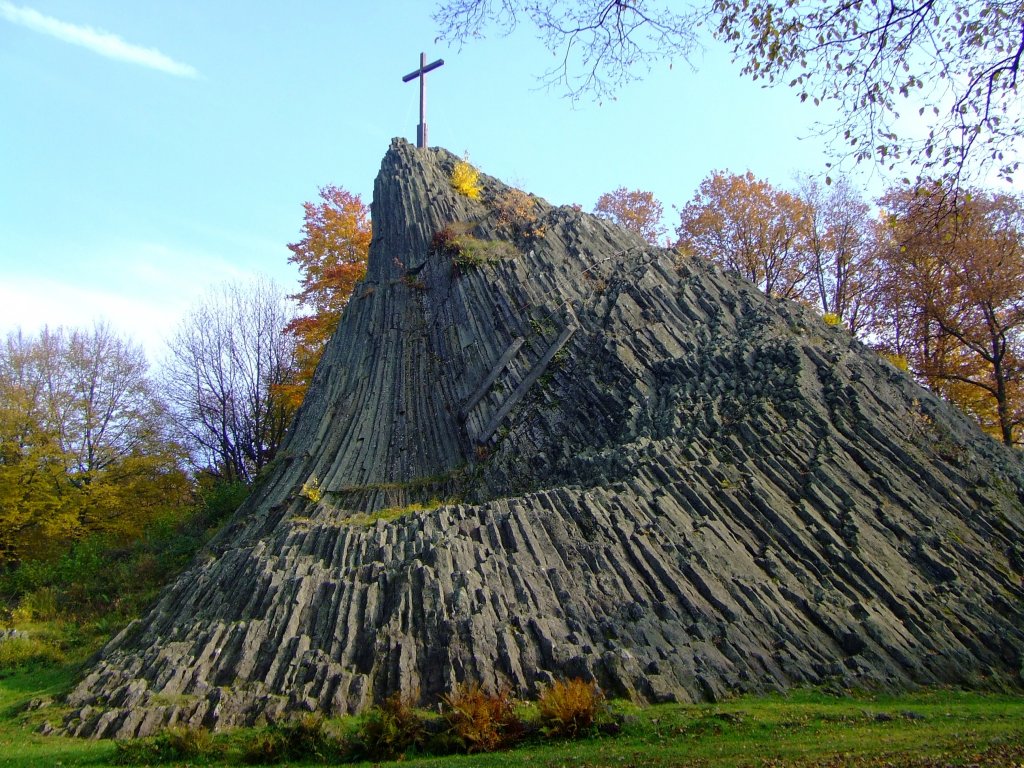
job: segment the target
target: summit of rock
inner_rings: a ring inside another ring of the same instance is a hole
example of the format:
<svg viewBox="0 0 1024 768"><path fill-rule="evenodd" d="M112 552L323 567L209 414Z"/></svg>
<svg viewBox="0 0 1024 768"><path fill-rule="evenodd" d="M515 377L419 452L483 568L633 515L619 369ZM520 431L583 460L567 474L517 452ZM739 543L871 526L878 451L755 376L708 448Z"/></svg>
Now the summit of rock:
<svg viewBox="0 0 1024 768"><path fill-rule="evenodd" d="M457 156L394 140L375 181L369 270L342 317L278 458L229 525L147 614L110 641L72 695L66 732L92 736L140 736L175 721L216 728L251 723L292 711L353 712L398 690L433 701L467 679L529 695L555 677L595 678L610 694L644 701L705 700L736 693L823 684L896 688L925 684L1019 687L1024 648L1024 478L1020 458L848 335L795 304L774 300L709 263L650 246L632 233L570 207L555 207L482 174L479 200L461 195L450 182Z"/></svg>

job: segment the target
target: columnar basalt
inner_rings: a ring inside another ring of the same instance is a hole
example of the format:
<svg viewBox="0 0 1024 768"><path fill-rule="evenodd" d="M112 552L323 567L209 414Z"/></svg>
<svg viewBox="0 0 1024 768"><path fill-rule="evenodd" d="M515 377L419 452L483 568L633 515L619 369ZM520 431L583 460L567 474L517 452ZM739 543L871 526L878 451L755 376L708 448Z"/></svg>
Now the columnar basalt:
<svg viewBox="0 0 1024 768"><path fill-rule="evenodd" d="M456 158L442 149L418 150L397 139L384 159L374 190L371 260L367 278L356 290L278 459L229 525L147 614L112 640L71 696L66 732L90 736L133 736L179 721L219 728L300 711L351 712L400 689L432 702L463 679L531 694L553 677L593 677L611 693L646 701L696 700L810 684L900 687L929 683L1019 687L1024 641L1024 476L1019 458L845 333L796 305L771 299L710 264L649 246L631 233L571 208L554 208L483 175L481 199L463 198L449 183Z"/></svg>

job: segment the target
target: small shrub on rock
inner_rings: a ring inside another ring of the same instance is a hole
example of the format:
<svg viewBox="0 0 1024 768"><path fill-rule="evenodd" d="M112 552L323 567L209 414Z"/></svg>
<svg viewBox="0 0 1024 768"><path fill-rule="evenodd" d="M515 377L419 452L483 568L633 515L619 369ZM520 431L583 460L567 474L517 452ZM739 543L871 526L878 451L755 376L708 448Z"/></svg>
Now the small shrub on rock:
<svg viewBox="0 0 1024 768"><path fill-rule="evenodd" d="M465 160L461 160L456 163L452 172L451 181L455 190L464 196L472 200L479 200L481 193L481 188L479 178L479 172Z"/></svg>
<svg viewBox="0 0 1024 768"><path fill-rule="evenodd" d="M882 352L881 356L900 371L909 372L909 361L906 356L894 353Z"/></svg>
<svg viewBox="0 0 1024 768"><path fill-rule="evenodd" d="M607 704L603 694L595 682L588 682L578 678L565 681L556 681L542 690L537 703L542 727L547 735L551 736L575 738L593 729L599 720L607 715Z"/></svg>
<svg viewBox="0 0 1024 768"><path fill-rule="evenodd" d="M538 218L535 199L521 190L510 188L496 197L492 206L497 216L498 225L499 229L521 243L528 243L543 238L545 233L545 228Z"/></svg>
<svg viewBox="0 0 1024 768"><path fill-rule="evenodd" d="M522 733L523 727L515 712L514 703L509 690L503 689L494 694L485 693L477 683L459 685L453 692L443 699L447 708L443 716L451 733L464 751L471 753L493 751L509 745Z"/></svg>
<svg viewBox="0 0 1024 768"><path fill-rule="evenodd" d="M319 479L315 475L308 481L302 484L299 495L316 504L321 501L323 493L319 483Z"/></svg>
<svg viewBox="0 0 1024 768"><path fill-rule="evenodd" d="M514 258L520 254L510 243L502 240L483 240L466 234L457 240L458 252L453 258L453 263L456 267L469 268Z"/></svg>
<svg viewBox="0 0 1024 768"><path fill-rule="evenodd" d="M434 233L431 243L431 252L437 254L454 258L459 252L458 240L459 234L454 227L449 225Z"/></svg>
<svg viewBox="0 0 1024 768"><path fill-rule="evenodd" d="M486 264L517 257L519 253L515 246L504 240L484 240L476 237L469 233L469 228L462 225L449 225L434 233L431 243L431 253L450 258L455 270L477 267Z"/></svg>

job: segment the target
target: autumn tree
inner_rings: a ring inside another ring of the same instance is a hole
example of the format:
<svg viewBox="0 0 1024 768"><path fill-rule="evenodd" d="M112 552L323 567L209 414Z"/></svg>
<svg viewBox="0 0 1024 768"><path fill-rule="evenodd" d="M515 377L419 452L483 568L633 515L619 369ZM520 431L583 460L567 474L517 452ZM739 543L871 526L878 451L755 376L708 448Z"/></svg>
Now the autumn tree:
<svg viewBox="0 0 1024 768"><path fill-rule="evenodd" d="M609 219L618 225L635 232L653 245L657 245L659 239L667 232L661 222L663 214L663 206L650 191L628 190L624 187L619 187L611 192L603 194L598 198L594 211L596 215Z"/></svg>
<svg viewBox="0 0 1024 768"><path fill-rule="evenodd" d="M320 189L320 203L304 202L303 239L287 247L292 253L288 261L297 265L301 273L301 290L290 298L297 300L304 313L289 321L285 331L296 338L297 372L293 380L278 389L292 409L301 404L327 341L333 334L356 284L365 277L369 246L372 235L368 209L357 195L335 186L327 186Z"/></svg>
<svg viewBox="0 0 1024 768"><path fill-rule="evenodd" d="M810 213L807 205L797 197L755 178L752 173L737 175L716 171L704 179L694 197L681 212L681 223L677 230L680 250L718 262L722 267L747 279L771 296L792 299L807 297L807 232Z"/></svg>
<svg viewBox="0 0 1024 768"><path fill-rule="evenodd" d="M824 186L811 177L805 177L800 181L799 196L806 207L806 240L808 282L805 294L813 298L823 314L840 320L854 334L861 332L865 325L871 300L870 291L875 282L873 218L867 204L843 176L830 185Z"/></svg>
<svg viewBox="0 0 1024 768"><path fill-rule="evenodd" d="M187 447L193 469L208 473L228 483L249 482L274 458L295 410L289 399L278 393L295 379L296 371L295 338L284 332L292 317L291 304L275 283L261 279L249 284L228 283L215 288L185 317L168 343L168 354L162 369L162 384L181 443Z"/></svg>
<svg viewBox="0 0 1024 768"><path fill-rule="evenodd" d="M148 366L140 348L101 324L90 330L44 328L37 337L13 331L0 348L0 564L9 564L27 556L40 556L88 534L102 533L124 538L133 536L164 507L180 502L188 492L185 476L178 468L178 454L163 428L165 409L148 374Z"/></svg>
<svg viewBox="0 0 1024 768"><path fill-rule="evenodd" d="M44 551L53 540L67 541L78 532L77 507L63 504L63 496L73 489L63 472L64 459L59 449L56 429L50 421L45 395L46 381L38 364L34 340L16 332L9 334L0 355L0 564L9 565L28 555Z"/></svg>
<svg viewBox="0 0 1024 768"><path fill-rule="evenodd" d="M1018 441L1017 430L1024 418L1024 236L1024 208L1019 198L979 192L957 199L938 185L890 191L881 201L885 214L887 244L880 252L883 279L879 294L884 305L876 328L886 350L905 356L913 373L925 383L978 418L982 426L1010 446Z"/></svg>

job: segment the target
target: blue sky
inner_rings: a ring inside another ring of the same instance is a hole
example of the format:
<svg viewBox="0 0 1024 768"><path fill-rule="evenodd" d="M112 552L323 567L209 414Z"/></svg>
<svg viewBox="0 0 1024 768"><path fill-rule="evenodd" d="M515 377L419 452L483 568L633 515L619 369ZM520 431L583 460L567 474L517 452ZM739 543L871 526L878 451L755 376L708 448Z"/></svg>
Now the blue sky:
<svg viewBox="0 0 1024 768"><path fill-rule="evenodd" d="M525 26L508 38L493 36L458 49L434 41L438 33L428 0L364 3L311 0L295 3L188 0L160 3L119 0L0 0L0 332L51 325L88 325L101 318L144 344L152 359L192 303L217 282L267 274L290 290L298 283L285 246L301 237L302 201L316 199L318 186L335 183L369 198L381 159L393 135L415 140L419 88L400 79L418 65L420 51L447 64L428 78L430 140L471 159L480 169L557 203L577 203L590 210L599 195L620 185L651 190L664 204L670 229L679 222L670 205L684 205L710 170L750 171L780 186L790 185L794 172L823 172L826 157L812 125L823 115L784 89L767 90L741 77L725 51L711 43L693 73L684 63L659 68L604 103L571 103L536 80L553 60Z"/></svg>

